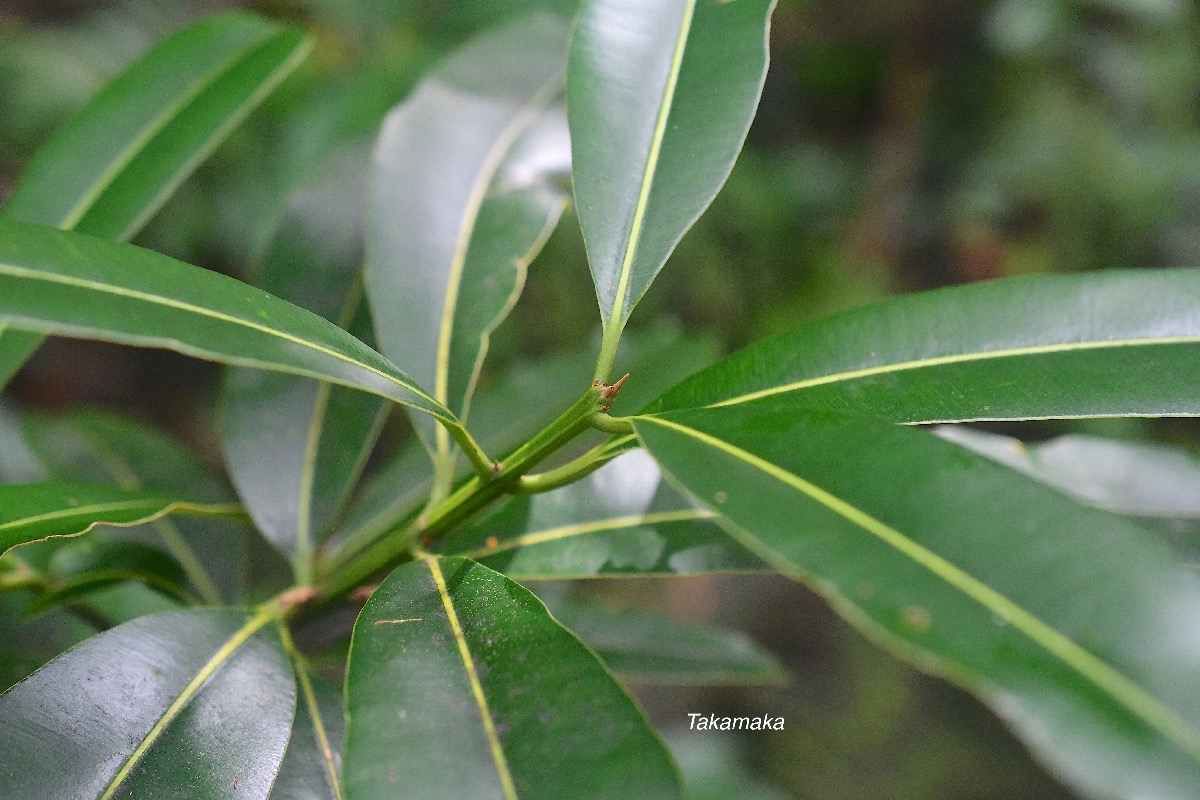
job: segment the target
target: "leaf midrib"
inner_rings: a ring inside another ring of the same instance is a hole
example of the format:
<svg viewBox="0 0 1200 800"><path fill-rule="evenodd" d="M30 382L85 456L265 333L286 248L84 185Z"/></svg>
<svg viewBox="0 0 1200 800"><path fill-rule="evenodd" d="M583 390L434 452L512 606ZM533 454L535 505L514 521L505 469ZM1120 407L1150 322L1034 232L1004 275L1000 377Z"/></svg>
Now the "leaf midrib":
<svg viewBox="0 0 1200 800"><path fill-rule="evenodd" d="M714 512L698 509L681 510L614 517L530 532L499 542L496 547L484 547L454 554L464 558L476 559L501 553L524 547L595 533L643 525L710 519L717 517Z"/></svg>
<svg viewBox="0 0 1200 800"><path fill-rule="evenodd" d="M108 165L97 177L96 181L81 196L78 202L65 214L56 227L71 229L91 210L101 195L110 188L120 174L145 148L166 127L198 96L213 85L249 52L256 49L279 32L273 32L250 42L219 63L214 69L193 81L187 89L179 94L176 101L165 108L149 122L140 135L135 137L111 159Z"/></svg>
<svg viewBox="0 0 1200 800"><path fill-rule="evenodd" d="M890 546L1005 621L1175 744L1192 759L1200 762L1200 730L1113 667L1010 599L939 555L853 505L788 471L724 440L690 427L659 417L643 416L636 419L637 423L647 423L673 430L724 452L803 494ZM766 559L790 573L790 561L754 539Z"/></svg>
<svg viewBox="0 0 1200 800"><path fill-rule="evenodd" d="M191 174L199 163L208 157L219 143L244 120L250 110L256 106L279 85L282 80L305 58L312 48L311 40L301 39L288 57L279 63L259 85L211 134L179 168L170 179L164 183L138 216L132 220L119 237L119 241L127 241L161 205L163 199L173 193L187 176ZM250 53L242 52L247 56L255 54L286 35L287 31L279 31L255 45Z"/></svg>
<svg viewBox="0 0 1200 800"><path fill-rule="evenodd" d="M276 616L276 610L268 606L262 608L240 629L224 643L194 676L142 739L111 780L98 800L111 800L120 786L129 776L156 741L171 723L200 690L205 682L225 663L233 656L235 652L259 630Z"/></svg>
<svg viewBox="0 0 1200 800"><path fill-rule="evenodd" d="M295 336L284 331L197 305L142 291L60 274L28 269L14 264L0 262L0 274L6 274L16 278L75 287L99 293L123 297L175 309L257 331L333 358L371 373L431 404L433 408L421 408L432 415L449 422L456 421L439 410L440 404L415 386L409 384L386 372L313 341ZM330 376L291 368L288 370L326 381L331 380ZM256 362L253 366L270 369L273 365ZM413 401L405 401L391 395L389 399L411 405ZM370 390L362 386L349 384L354 388ZM146 338L162 338L151 335Z"/></svg>
<svg viewBox="0 0 1200 800"><path fill-rule="evenodd" d="M1200 343L1200 336L1169 336L1149 338L1101 340L1052 344L953 354L873 366L814 377L762 389L709 404L704 407L715 408L740 404L779 394L783 394L823 385L848 381L879 375L944 365L1086 350L1178 344ZM965 421L964 420L922 420L921 423L946 421Z"/></svg>
<svg viewBox="0 0 1200 800"><path fill-rule="evenodd" d="M657 165L663 143L696 5L696 0L687 0L672 54L671 64L658 111L626 243L610 316L606 321L603 339L594 379L606 381L616 354L617 343L627 315L626 302L634 262L641 240L641 234L657 169Z"/></svg>
<svg viewBox="0 0 1200 800"><path fill-rule="evenodd" d="M471 686L472 694L481 717L482 725L506 800L519 800L508 762L480 679L468 643L439 563L437 557L428 557L423 559L431 573L448 619L466 675Z"/></svg>
<svg viewBox="0 0 1200 800"><path fill-rule="evenodd" d="M556 71L508 122L488 151L472 185L467 204L455 241L443 305L435 363L434 397L449 409L449 365L456 313L469 246L479 212L495 174L519 135L557 92L562 80L562 71ZM439 425L436 434L438 452L444 457L449 454L450 442L448 431Z"/></svg>

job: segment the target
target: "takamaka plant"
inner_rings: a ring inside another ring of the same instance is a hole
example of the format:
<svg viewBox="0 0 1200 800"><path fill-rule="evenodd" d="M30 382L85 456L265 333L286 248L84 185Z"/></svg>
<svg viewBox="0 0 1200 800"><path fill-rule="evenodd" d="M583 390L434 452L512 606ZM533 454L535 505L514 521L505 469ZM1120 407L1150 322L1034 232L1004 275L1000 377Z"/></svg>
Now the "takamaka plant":
<svg viewBox="0 0 1200 800"><path fill-rule="evenodd" d="M236 497L180 447L147 427L106 413L0 417L0 578L7 649L22 646L20 619L60 607L96 633L45 664L32 647L26 676L0 696L0 795L17 798L675 798L685 793L667 749L609 668L654 663L658 629L694 646L672 668L717 677L771 674L771 660L711 632L569 604L550 612L519 580L773 570L806 583L877 643L988 702L1050 769L1086 796L1200 798L1200 583L1183 554L1139 523L1146 517L1196 516L1195 484L1094 491L1066 466L1122 458L1136 474L1195 460L1151 447L1073 441L1060 459L933 423L1115 416L1197 416L1200 405L1200 273L1186 269L1025 277L898 297L762 341L669 387L620 345L627 320L676 245L718 191L743 144L764 81L771 0L585 0L571 24L551 13L517 19L468 43L430 72L386 120L369 159L349 144L294 198L252 285L124 243L222 137L304 57L306 35L244 14L213 17L170 37L110 84L35 156L0 218L0 378L9 379L47 333L168 349L228 364L221 401L223 453ZM580 223L599 302L601 331L592 373L543 364L515 403L503 376L474 398L490 336L516 303L530 263L570 205ZM288 577L266 595L246 574L238 526L250 524L291 564ZM371 456L392 405L404 405L421 444ZM361 604L346 651L301 635ZM605 632L626 623L652 627L641 653L605 652ZM362 236L328 221L359 216Z"/></svg>

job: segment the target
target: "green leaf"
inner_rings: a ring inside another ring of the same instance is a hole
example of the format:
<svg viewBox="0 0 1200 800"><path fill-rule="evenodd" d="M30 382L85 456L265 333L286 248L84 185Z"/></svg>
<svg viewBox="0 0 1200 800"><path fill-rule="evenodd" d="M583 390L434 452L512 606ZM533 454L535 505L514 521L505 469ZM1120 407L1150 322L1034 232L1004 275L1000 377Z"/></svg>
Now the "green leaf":
<svg viewBox="0 0 1200 800"><path fill-rule="evenodd" d="M144 797L267 798L287 744L295 703L295 684L276 632L266 624L273 618L266 612L251 616L235 610L203 609L143 617L95 637L70 650L0 696L0 752L19 755L0 764L0 784L8 796L27 798L123 798Z"/></svg>
<svg viewBox="0 0 1200 800"><path fill-rule="evenodd" d="M301 582L305 582L314 545L340 511L361 472L379 434L388 406L377 397L305 378L238 367L227 374L223 395L222 441L229 473L259 530L293 561ZM321 175L294 197L280 231L267 254L259 286L273 294L314 312L367 339L371 325L362 298L360 224L362 212L344 200L361 194L364 174L356 148L337 152ZM341 211L333 221L324 210L335 203Z"/></svg>
<svg viewBox="0 0 1200 800"><path fill-rule="evenodd" d="M282 27L241 12L204 19L162 42L115 79L38 151L2 211L5 217L121 240L130 238L225 137L301 61L310 47L306 35L295 29ZM4 385L40 343L40 335L6 328L0 322L0 386Z"/></svg>
<svg viewBox="0 0 1200 800"><path fill-rule="evenodd" d="M293 658L293 668L297 677L298 693L295 719L287 749L270 797L276 800L343 800L340 785L340 757L344 728L342 695L340 687L309 673L305 665Z"/></svg>
<svg viewBox="0 0 1200 800"><path fill-rule="evenodd" d="M347 735L344 770L348 798L522 797L526 800L572 798L681 797L678 776L662 744L638 708L586 647L553 620L540 601L526 590L489 569L465 560L436 558L409 563L395 570L367 602L355 626L347 678Z"/></svg>
<svg viewBox="0 0 1200 800"><path fill-rule="evenodd" d="M562 192L541 184L545 176L536 154L527 154L521 163L505 165L505 159L519 138L561 90L567 39L566 27L553 16L539 15L510 23L469 42L422 81L407 100L388 115L376 146L369 196L367 289L382 351L458 416L465 414L490 333L508 313L523 285L526 266L541 246L563 208ZM449 440L439 432L435 452L449 454ZM417 425L432 447L434 434L424 419ZM561 170L566 156L558 156L548 167Z"/></svg>
<svg viewBox="0 0 1200 800"><path fill-rule="evenodd" d="M827 597L839 613L916 665L951 679L990 703L1051 767L1082 790L1105 796L1195 797L1200 781L1200 695L1194 678L1200 643L1192 633L1200 611L1200 580L1151 535L1115 515L1077 505L1053 490L926 432L864 418L802 410L782 399L636 419L633 426L667 473L719 512L731 533L779 570L802 580Z"/></svg>
<svg viewBox="0 0 1200 800"><path fill-rule="evenodd" d="M623 325L681 238L712 200L730 172L754 115L767 69L767 28L773 0L741 0L724 3L693 0L601 0L585 4L577 21L570 49L567 84L576 201L605 331L595 379L607 380Z"/></svg>
<svg viewBox="0 0 1200 800"><path fill-rule="evenodd" d="M0 221L0 321L25 329L146 346L166 347L188 355L232 364L304 375L360 389L423 410L455 425L455 417L374 350L322 318L236 280L143 249L43 227Z"/></svg>
<svg viewBox="0 0 1200 800"><path fill-rule="evenodd" d="M776 658L742 633L680 620L670 617L632 609L613 610L577 601L552 606L554 617L591 647L609 668L627 680L643 682L685 684L778 684L786 682L787 674Z"/></svg>
<svg viewBox="0 0 1200 800"><path fill-rule="evenodd" d="M1014 438L987 433L963 426L940 426L934 431L940 436L1061 490L1088 504L1126 515L1180 519L1200 517L1200 456L1187 449L1149 442L1127 442L1082 435L1068 435L1031 445Z"/></svg>
<svg viewBox="0 0 1200 800"><path fill-rule="evenodd" d="M51 537L63 537L80 535L99 525L129 526L145 523L171 513L209 514L226 515L239 513L239 506L195 503L163 490L128 490L113 486L48 482L38 484L0 485L0 555L7 553L11 548Z"/></svg>
<svg viewBox="0 0 1200 800"><path fill-rule="evenodd" d="M1195 300L1200 291L1200 270L1142 271L1020 277L908 295L824 319L749 347L685 381L651 406L653 410L736 404L767 396L784 396L809 408L848 411L904 423L1107 416L1191 416L1200 413L1195 386L1200 375L1191 356L1200 346L1200 323Z"/></svg>
<svg viewBox="0 0 1200 800"><path fill-rule="evenodd" d="M151 489L166 490L212 504L231 504L234 498L180 444L146 425L115 415L93 411L84 411L54 418L27 417L25 424L28 441L57 480L85 483L116 484L127 490ZM183 567L199 597L212 604L238 597L244 581L244 543L240 529L228 520L213 518L159 518L148 528L123 528L118 537L150 544L162 543Z"/></svg>
<svg viewBox="0 0 1200 800"><path fill-rule="evenodd" d="M691 503L666 484L656 463L644 451L636 450L619 457L577 483L547 493L512 498L489 515L447 537L438 545L441 552L472 558L517 580L605 577L621 575L767 571L768 566L729 537L713 520L713 513Z"/></svg>

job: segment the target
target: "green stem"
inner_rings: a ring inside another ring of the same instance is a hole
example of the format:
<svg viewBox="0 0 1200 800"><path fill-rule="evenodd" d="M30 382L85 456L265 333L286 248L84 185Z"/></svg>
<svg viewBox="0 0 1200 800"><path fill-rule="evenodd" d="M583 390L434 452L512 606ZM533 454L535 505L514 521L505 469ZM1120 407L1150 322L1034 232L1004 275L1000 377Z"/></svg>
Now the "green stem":
<svg viewBox="0 0 1200 800"><path fill-rule="evenodd" d="M625 436L632 435L634 431L631 419L626 417L615 417L603 412L597 412L592 418L591 422L592 426L604 432L616 435Z"/></svg>
<svg viewBox="0 0 1200 800"><path fill-rule="evenodd" d="M574 404L544 429L483 475L473 477L439 503L418 517L410 526L394 535L389 535L342 561L331 562L315 582L315 589L324 600L342 595L380 572L411 557L415 547L423 546L452 529L502 495L516 490L521 476L549 457L590 427L594 415L611 401L612 394L608 386L593 386Z"/></svg>
<svg viewBox="0 0 1200 800"><path fill-rule="evenodd" d="M603 331L601 344L594 373L593 380L598 383L607 383L612 371L616 357L618 347L623 330L624 323L614 317Z"/></svg>
<svg viewBox="0 0 1200 800"><path fill-rule="evenodd" d="M496 468L496 463L491 460L462 423L454 424L439 419L466 455L470 462L474 467L479 477L486 480L494 475Z"/></svg>
<svg viewBox="0 0 1200 800"><path fill-rule="evenodd" d="M520 477L514 490L518 494L533 494L545 492L568 485L586 476L619 455L621 451L613 451L608 442L561 466L541 473L524 475Z"/></svg>

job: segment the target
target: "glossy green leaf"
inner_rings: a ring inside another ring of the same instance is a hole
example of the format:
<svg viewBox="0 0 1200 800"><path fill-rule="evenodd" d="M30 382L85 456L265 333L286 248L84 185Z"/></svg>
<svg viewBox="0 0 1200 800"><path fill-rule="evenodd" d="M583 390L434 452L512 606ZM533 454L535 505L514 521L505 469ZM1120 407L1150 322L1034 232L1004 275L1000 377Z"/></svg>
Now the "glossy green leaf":
<svg viewBox="0 0 1200 800"><path fill-rule="evenodd" d="M491 331L506 316L523 285L526 266L541 245L563 207L561 192L540 184L544 174L534 156L505 169L505 159L521 135L561 91L568 31L556 17L541 15L513 22L470 41L424 79L408 99L388 115L376 146L369 195L367 289L382 351L457 415L465 411ZM439 433L435 452L449 454L449 439ZM433 446L433 431L424 419L417 425ZM552 162L551 169L560 169L568 155Z"/></svg>
<svg viewBox="0 0 1200 800"><path fill-rule="evenodd" d="M288 746L270 797L274 800L340 800L344 797L340 784L340 757L344 731L342 694L339 686L313 675L294 659L293 666L297 679L296 714Z"/></svg>
<svg viewBox="0 0 1200 800"><path fill-rule="evenodd" d="M1196 797L1200 781L1200 695L1195 678L1200 642L1192 633L1200 611L1200 580L1154 537L1118 516L1075 504L1057 492L924 431L853 416L802 410L778 399L636 419L636 432L670 475L719 512L731 533L778 569L810 584L850 621L920 667L952 679L992 705L1054 770L1078 787L1101 796Z"/></svg>
<svg viewBox="0 0 1200 800"><path fill-rule="evenodd" d="M553 605L553 616L592 648L608 667L627 680L679 684L778 684L787 681L787 673L776 658L744 634L634 609L615 610L577 602Z"/></svg>
<svg viewBox="0 0 1200 800"><path fill-rule="evenodd" d="M295 704L295 687L287 660L267 613L251 616L236 610L210 609L170 613L141 618L95 637L70 650L0 696L0 752L21 757L0 759L0 788L9 798L139 798L144 797L267 798L286 748Z"/></svg>
<svg viewBox="0 0 1200 800"><path fill-rule="evenodd" d="M709 511L695 506L666 484L656 463L644 451L636 450L619 457L577 483L546 493L512 498L494 512L439 542L441 552L472 558L515 579L582 578L628 575L766 571L770 568L717 527Z"/></svg>
<svg viewBox="0 0 1200 800"><path fill-rule="evenodd" d="M596 379L607 379L624 323L686 231L707 207L727 177L742 146L759 99L767 68L767 28L773 0L741 0L723 3L695 0L601 0L584 4L571 41L567 85L576 202L605 329Z"/></svg>
<svg viewBox="0 0 1200 800"><path fill-rule="evenodd" d="M233 279L143 249L43 227L0 221L0 321L25 329L146 346L164 347L197 357L239 365L304 375L361 389L422 410L453 423L455 417L379 354L323 318Z"/></svg>
<svg viewBox="0 0 1200 800"><path fill-rule="evenodd" d="M162 42L115 79L41 148L30 164L1 212L8 218L80 231L115 240L128 240L243 118L302 60L310 46L304 34L241 12L204 19ZM0 385L4 385L42 340L38 334L5 328L0 322Z"/></svg>
<svg viewBox="0 0 1200 800"><path fill-rule="evenodd" d="M347 733L344 775L348 799L487 797L523 799L681 797L678 777L662 744L636 705L587 648L557 623L531 593L497 573L464 559L438 558L409 563L395 570L367 602L355 626L347 678Z"/></svg>
<svg viewBox="0 0 1200 800"><path fill-rule="evenodd" d="M16 546L49 538L80 535L99 525L129 526L146 523L170 513L209 514L235 514L240 512L239 507L225 504L200 504L161 490L128 490L113 486L47 482L36 484L0 485L0 556Z"/></svg>
<svg viewBox="0 0 1200 800"><path fill-rule="evenodd" d="M935 430L938 435L1059 489L1089 504L1123 514L1145 517L1200 518L1200 455L1183 448L1148 442L1126 442L1081 435L1067 435L1037 444L1026 444L1014 438L987 433L963 426L941 426Z"/></svg>
<svg viewBox="0 0 1200 800"><path fill-rule="evenodd" d="M237 367L227 374L223 394L222 441L229 473L258 529L294 562L303 582L316 541L342 508L373 447L387 411L387 404L374 396L302 377ZM353 200L361 194L366 156L356 147L336 153L321 174L294 198L266 259L259 285L266 291L325 317L365 339L370 338L370 324L362 298L360 278L362 203ZM323 209L334 204L340 211L332 220Z"/></svg>
<svg viewBox="0 0 1200 800"><path fill-rule="evenodd" d="M151 489L165 490L212 504L231 504L234 498L180 444L150 427L116 415L93 411L84 411L53 418L28 417L25 422L28 440L54 478L65 481L118 485L127 490ZM115 535L149 544L161 543L184 568L198 596L213 604L238 598L245 579L245 548L240 528L230 520L214 518L159 517L147 528L128 528Z"/></svg>
<svg viewBox="0 0 1200 800"><path fill-rule="evenodd" d="M809 408L848 411L904 423L923 422L1105 416L1191 416L1200 412L1195 386L1200 377L1193 354L1200 351L1200 270L1143 271L1021 277L908 295L825 319L753 345L684 382L651 406L657 410L744 402L767 396L781 396Z"/></svg>

